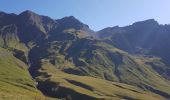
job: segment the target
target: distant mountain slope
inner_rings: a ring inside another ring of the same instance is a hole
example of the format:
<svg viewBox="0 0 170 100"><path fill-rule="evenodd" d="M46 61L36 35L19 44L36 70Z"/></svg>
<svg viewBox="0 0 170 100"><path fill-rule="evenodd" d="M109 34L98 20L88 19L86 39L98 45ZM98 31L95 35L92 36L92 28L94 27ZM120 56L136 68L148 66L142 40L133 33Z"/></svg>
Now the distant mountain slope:
<svg viewBox="0 0 170 100"><path fill-rule="evenodd" d="M98 32L99 37L103 39L108 43L113 45L120 49L124 50L132 54L139 54L151 56L155 56L160 57L167 67L166 69L163 73L167 75L169 78L170 74L170 67L167 66L169 66L170 66L170 39L169 41L170 33L170 26L168 25L159 25L155 20L151 19L149 20L143 21L134 23L134 24L124 27L114 27L106 28ZM162 69L157 70L158 71Z"/></svg>
<svg viewBox="0 0 170 100"><path fill-rule="evenodd" d="M50 18L46 16L39 15L31 11L26 11L18 15L12 14L0 13L0 46L4 51L8 51L14 55L9 57L9 59L13 57L25 63L29 68L30 75L38 82L37 87L47 96L59 98L77 98L75 100L80 97L83 98L88 98L92 100L109 99L109 100L120 99L136 100L137 99L146 100L147 97L154 100L157 99L161 99L170 98L170 91L169 70L167 56L166 60L162 55L157 55L166 53L164 52L158 52L158 46L162 46L160 43L166 36L162 36L160 40L157 35L155 36L155 32L162 32L166 35L169 33L164 33L160 27L169 27L159 25L156 21L152 20L142 21L144 22L138 22L130 26L124 27L119 27L107 28L97 33L90 29L88 25L84 24L72 16L56 20ZM108 91L113 92L113 94L109 94L103 87L107 86ZM69 94L66 91L66 90L75 92L73 94ZM150 41L150 37L154 36L153 41ZM94 88L94 90L83 89L85 88ZM163 47L162 51L168 50ZM73 88L75 87L79 87L80 84L82 88ZM97 82L99 86L94 86ZM63 85L59 84L64 81ZM116 93L116 91L120 93L120 95ZM67 93L70 97L66 97ZM155 42L159 45L154 45ZM167 55L170 52L166 51ZM112 86L113 83L117 84ZM149 55L155 55L153 56L147 56ZM68 84L71 87L67 87ZM97 87L102 87L101 89ZM133 88L137 89L132 90ZM81 79L85 78L85 80Z"/></svg>
<svg viewBox="0 0 170 100"><path fill-rule="evenodd" d="M170 32L170 25L161 25L157 23L154 19L150 19L150 20L143 21L134 23L134 24L124 27L112 27L106 28L98 32L99 37L104 38L109 38L110 42L111 42L119 48L129 52L130 53L141 53L153 55L157 56L162 57L164 61L168 64L169 64L169 57L168 55L170 54L169 50L170 40L169 42Z"/></svg>

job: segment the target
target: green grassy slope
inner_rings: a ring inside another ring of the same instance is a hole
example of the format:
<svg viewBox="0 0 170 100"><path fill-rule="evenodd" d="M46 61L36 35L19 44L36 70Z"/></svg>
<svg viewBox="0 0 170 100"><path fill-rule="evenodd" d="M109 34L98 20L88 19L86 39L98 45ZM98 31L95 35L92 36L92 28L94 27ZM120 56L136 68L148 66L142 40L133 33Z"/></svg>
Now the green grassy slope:
<svg viewBox="0 0 170 100"><path fill-rule="evenodd" d="M30 60L34 65L35 62L35 67L39 66L41 68L45 63L49 63L53 65L53 67L60 70L70 74L74 74L84 76L90 76L116 82L119 82L135 86L147 91L151 91L152 92L168 98L170 97L170 81L166 80L162 75L153 69L151 65L147 64L147 62L143 61L141 57L137 57L129 54L128 53L114 47L113 46L99 40L92 39L86 38L81 38L74 41L68 40L66 40L51 42L38 46L34 47L31 51L29 56Z"/></svg>
<svg viewBox="0 0 170 100"><path fill-rule="evenodd" d="M70 57L73 57L76 66L76 64L81 67L79 68L84 70L83 71L87 72L89 76L99 77L108 80L114 81L121 82L132 85L142 88L146 90L149 90L165 96L170 97L170 81L161 76L151 65L147 64L147 58L135 57L112 46L108 44L98 41L91 40L86 40L78 43L69 50L68 50L70 54ZM154 56L153 58L150 59L154 59ZM149 60L152 62L154 61Z"/></svg>
<svg viewBox="0 0 170 100"><path fill-rule="evenodd" d="M32 79L28 72L27 67L24 63L14 57L13 56L11 52L2 48L0 48L0 100L29 100L44 99L43 95L36 89L35 83Z"/></svg>
<svg viewBox="0 0 170 100"><path fill-rule="evenodd" d="M143 91L142 89L129 85L128 85L121 83L108 81L101 79L91 77L87 76L80 76L69 74L67 74L61 71L56 69L51 65L49 64L48 66L44 65L41 70L38 71L42 74L40 76L36 78L39 82L39 86L38 86L40 90L44 91L44 94L55 98L64 98L70 100L121 100L125 99L130 100L164 100L166 99L158 95L147 91Z"/></svg>

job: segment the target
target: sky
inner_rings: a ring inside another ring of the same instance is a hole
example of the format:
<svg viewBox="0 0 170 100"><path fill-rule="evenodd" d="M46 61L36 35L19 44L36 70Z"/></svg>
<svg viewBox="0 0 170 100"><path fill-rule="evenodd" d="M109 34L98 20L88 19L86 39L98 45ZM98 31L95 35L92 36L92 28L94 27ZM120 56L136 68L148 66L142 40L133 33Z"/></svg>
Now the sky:
<svg viewBox="0 0 170 100"><path fill-rule="evenodd" d="M18 14L26 10L30 10L39 14L48 16L54 19L59 19L68 16L73 16L80 20L82 22L88 25L92 29L96 31L100 30L107 27L112 27L117 25L120 26L126 26L138 21L142 21L148 19L153 19L157 20L160 24L169 24L170 22L170 0L0 0L0 11L6 12L9 13L14 13Z"/></svg>

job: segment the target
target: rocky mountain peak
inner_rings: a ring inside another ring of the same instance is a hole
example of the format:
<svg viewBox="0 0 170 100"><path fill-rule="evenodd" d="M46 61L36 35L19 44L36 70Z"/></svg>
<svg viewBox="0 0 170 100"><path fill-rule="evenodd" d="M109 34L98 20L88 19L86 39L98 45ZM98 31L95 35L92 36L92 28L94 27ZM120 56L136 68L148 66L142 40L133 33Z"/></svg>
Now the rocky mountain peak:
<svg viewBox="0 0 170 100"><path fill-rule="evenodd" d="M60 22L59 23L61 27L66 28L70 28L81 29L85 29L89 28L89 26L85 24L84 24L77 19L73 16L67 16L69 17L65 17L56 21Z"/></svg>
<svg viewBox="0 0 170 100"><path fill-rule="evenodd" d="M147 25L152 26L158 26L159 24L156 20L152 19L147 19L149 20L140 21L133 24L133 25L137 26L142 25L146 25L149 26Z"/></svg>
<svg viewBox="0 0 170 100"><path fill-rule="evenodd" d="M29 10L25 10L27 11L24 11L18 15L27 16L37 15L39 15Z"/></svg>
<svg viewBox="0 0 170 100"><path fill-rule="evenodd" d="M0 16L7 14L5 13L0 11Z"/></svg>

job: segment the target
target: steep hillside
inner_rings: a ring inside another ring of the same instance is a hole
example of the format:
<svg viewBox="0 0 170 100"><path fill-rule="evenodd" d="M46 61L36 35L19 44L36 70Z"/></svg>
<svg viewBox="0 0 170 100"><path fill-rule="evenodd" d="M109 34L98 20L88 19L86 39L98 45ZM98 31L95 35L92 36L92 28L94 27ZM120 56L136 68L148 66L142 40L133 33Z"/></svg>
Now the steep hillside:
<svg viewBox="0 0 170 100"><path fill-rule="evenodd" d="M54 68L53 65L47 64L46 64L38 71L41 73L39 77L35 78L39 81L38 87L44 94L55 98L65 98L69 100L77 100L81 99L82 100L120 100L124 99L131 100L164 100L164 98L152 93L147 91L143 91L142 89L132 86L120 83L107 81L105 80L95 78L86 76L80 76L69 74L67 74L61 71Z"/></svg>
<svg viewBox="0 0 170 100"><path fill-rule="evenodd" d="M143 21L134 23L134 24L124 27L112 27L106 28L98 32L99 33L99 37L109 39L110 41L111 42L119 48L129 52L132 53L142 53L154 55L162 57L165 61L167 64L169 61L169 56L166 55L169 55L169 42L170 42L168 38L170 36L169 32L170 30L170 26L168 25L161 25L157 23L154 19L150 19L150 20Z"/></svg>
<svg viewBox="0 0 170 100"><path fill-rule="evenodd" d="M149 64L147 64L147 62L142 60L142 57L128 55L128 53L122 51L110 45L100 41L92 39L83 38L73 42L64 42L64 47L63 45L63 41L53 43L39 46L32 49L29 54L30 62L32 62L32 68L30 68L30 72L31 71L33 76L35 77L39 76L39 72L38 71L44 64L49 63L53 65L56 68L67 73L72 74L83 76L91 76L108 80L113 81L115 81L132 85L139 87L145 90L148 90L161 95L169 98L170 94L169 81L165 79Z"/></svg>
<svg viewBox="0 0 170 100"><path fill-rule="evenodd" d="M124 27L112 27L106 28L98 32L99 37L101 38L108 43L113 45L120 49L124 50L132 54L139 54L151 56L156 56L161 58L163 63L166 65L164 66L170 66L170 62L169 58L170 52L170 43L169 39L170 35L170 26L168 25L162 25L158 24L155 20L151 19L149 20L143 21L134 23L134 24ZM166 73L167 76L169 76L169 68L163 73Z"/></svg>
<svg viewBox="0 0 170 100"><path fill-rule="evenodd" d="M36 98L38 99L42 99L44 98L43 96L36 88L35 82L34 82L29 74L28 70L28 66L26 65L21 61L14 57L13 56L11 52L7 50L0 48L0 99L3 100L12 100L10 99L17 100L32 100Z"/></svg>
<svg viewBox="0 0 170 100"><path fill-rule="evenodd" d="M43 94L49 97L54 97L49 99L65 98L67 100L76 100L80 99L89 100L113 100L117 99L138 100L162 100L170 98L170 91L169 70L167 56L165 60L161 55L166 52L157 52L161 45L159 44L161 40L157 40L159 36L156 35L152 42L147 43L154 32L163 32L161 31L156 31L162 27L167 27L159 25L155 20L150 20L136 23L130 26L124 27L114 27L105 29L97 33L91 30L88 25L84 24L72 16L56 20L50 18L46 16L39 15L30 11L26 11L18 15L12 14L0 13L0 46L2 49L2 63L2 75L5 81L12 81L13 85L9 84L12 87L16 88L24 87L24 90L10 89L7 88L8 91L15 91L15 93L23 93L24 98L29 99L27 96L34 97L34 93L40 97L44 98L36 88L36 85ZM4 52L9 52L10 56L3 57ZM37 83L31 80L30 74ZM147 56L153 54L160 57ZM30 89L29 93L23 92L21 91L26 91ZM5 94L6 89L3 93L6 97L10 97ZM11 71L8 73L3 74L6 71ZM8 85L5 82L2 86ZM164 48L160 50L169 50ZM99 37L95 35L99 33ZM154 43L158 43L158 45L154 45ZM11 95L15 95L12 92Z"/></svg>

